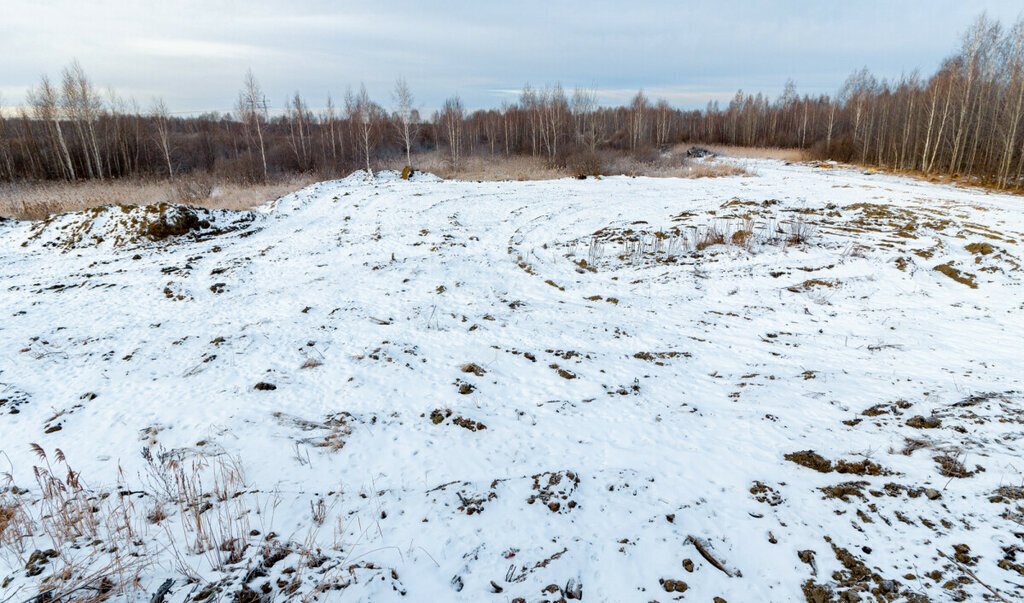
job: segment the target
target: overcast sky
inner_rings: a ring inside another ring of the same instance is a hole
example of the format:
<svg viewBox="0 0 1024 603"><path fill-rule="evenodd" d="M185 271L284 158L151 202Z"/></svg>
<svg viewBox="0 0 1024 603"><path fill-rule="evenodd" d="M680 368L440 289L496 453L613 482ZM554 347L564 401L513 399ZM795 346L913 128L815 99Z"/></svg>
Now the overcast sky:
<svg viewBox="0 0 1024 603"><path fill-rule="evenodd" d="M739 89L777 94L790 76L800 92L833 93L851 71L866 66L879 77L895 77L915 69L930 75L958 43L961 32L983 10L1009 27L1024 7L1019 0L847 1L601 1L572 2L556 0L363 2L174 0L0 0L0 96L8 106L22 103L26 89L36 84L43 72L56 78L64 65L77 58L96 85L136 98L144 108L160 95L174 111L231 110L246 69L252 68L272 105L281 106L288 95L299 89L312 107L322 106L329 93L339 100L346 88L364 82L375 101L388 106L395 77L404 75L424 110L439 106L445 97L458 92L468 108L497 107L527 82L537 86L560 81L568 90L577 84L599 90L602 103L620 102L642 87L651 98L664 97L678 107L703 107L710 100L728 100Z"/></svg>

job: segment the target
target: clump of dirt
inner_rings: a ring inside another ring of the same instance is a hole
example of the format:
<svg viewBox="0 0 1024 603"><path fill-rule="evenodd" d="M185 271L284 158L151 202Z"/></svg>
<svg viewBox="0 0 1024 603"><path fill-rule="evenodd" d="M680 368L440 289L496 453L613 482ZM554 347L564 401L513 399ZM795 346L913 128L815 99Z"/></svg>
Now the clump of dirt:
<svg viewBox="0 0 1024 603"><path fill-rule="evenodd" d="M954 556L956 561L966 566L971 566L976 565L978 560L981 557L970 555L970 547L966 544L957 544L953 546L954 550Z"/></svg>
<svg viewBox="0 0 1024 603"><path fill-rule="evenodd" d="M451 421L452 424L457 425L465 429L472 431L484 430L487 429L486 425L480 422L476 421L460 416L456 416ZM430 414L429 419L433 424L438 425L442 423L453 415L453 410L447 409L434 409Z"/></svg>
<svg viewBox="0 0 1024 603"><path fill-rule="evenodd" d="M677 592L681 593L686 591L688 589L688 585L683 580L665 579L659 579L659 583L666 592Z"/></svg>
<svg viewBox="0 0 1024 603"><path fill-rule="evenodd" d="M658 366L664 366L665 364L664 360L681 356L688 358L692 356L689 352L683 352L670 351L668 352L638 352L633 355L634 358L652 362Z"/></svg>
<svg viewBox="0 0 1024 603"><path fill-rule="evenodd" d="M977 289L977 285L974 274L963 272L953 267L952 262L948 262L948 263L935 266L933 270L940 272L956 282L966 285L973 289Z"/></svg>
<svg viewBox="0 0 1024 603"><path fill-rule="evenodd" d="M861 414L865 416L879 416L885 414L893 413L895 408L890 404L877 404L863 411Z"/></svg>
<svg viewBox="0 0 1024 603"><path fill-rule="evenodd" d="M840 283L840 281L836 279L809 279L799 284L787 288L787 290L796 293L812 291L819 288L836 288Z"/></svg>
<svg viewBox="0 0 1024 603"><path fill-rule="evenodd" d="M143 209L147 216L152 218L148 221L142 220L138 224L148 238L155 241L159 241L171 237L181 236L191 232L209 228L211 223L207 220L201 219L193 208L180 206L174 206L166 204L159 204L151 206L147 206Z"/></svg>
<svg viewBox="0 0 1024 603"><path fill-rule="evenodd" d="M965 248L968 252L978 255L989 255L995 252L996 248L992 245L986 242L977 242L966 245Z"/></svg>
<svg viewBox="0 0 1024 603"><path fill-rule="evenodd" d="M492 490L484 494L476 494L468 493L464 490L455 493L459 499L460 503L458 510L464 512L468 515L478 514L483 511L486 503L497 498L497 494Z"/></svg>
<svg viewBox="0 0 1024 603"><path fill-rule="evenodd" d="M843 474L868 475L872 476L891 475L891 471L877 464L867 460L856 462L840 460L835 463L811 450L785 454L785 459L800 465L822 473L829 473L834 471Z"/></svg>
<svg viewBox="0 0 1024 603"><path fill-rule="evenodd" d="M558 513L567 513L579 505L570 498L578 486L580 481L578 475L570 471L559 471L557 472L546 472L534 475L532 488L535 492L529 496L526 501L529 505L539 501L546 505L551 512Z"/></svg>
<svg viewBox="0 0 1024 603"><path fill-rule="evenodd" d="M436 409L431 412L430 417L431 422L436 425L442 423L444 420L452 415L452 411L449 409Z"/></svg>
<svg viewBox="0 0 1024 603"><path fill-rule="evenodd" d="M855 496L863 500L867 500L863 493L863 489L869 485L867 481L850 481L834 485L820 488L820 490L824 493L826 498L840 499L844 502L849 502L849 496Z"/></svg>
<svg viewBox="0 0 1024 603"><path fill-rule="evenodd" d="M917 415L907 420L906 425L913 428L920 429L929 429L941 427L941 421L939 418L932 416L927 418L921 415Z"/></svg>
<svg viewBox="0 0 1024 603"><path fill-rule="evenodd" d="M787 453L784 458L799 465L809 468L822 473L829 473L834 469L831 461L816 453L812 450Z"/></svg>
<svg viewBox="0 0 1024 603"><path fill-rule="evenodd" d="M827 586L818 584L813 580L809 579L802 584L802 590L807 603L830 603L837 600L833 596L833 590Z"/></svg>
<svg viewBox="0 0 1024 603"><path fill-rule="evenodd" d="M1023 577L1024 577L1024 563L1013 563L1016 559L1016 553L1024 549L1008 547L1003 550L1006 551L1006 556L997 562L997 566L1002 569L1008 571L1013 571Z"/></svg>
<svg viewBox="0 0 1024 603"><path fill-rule="evenodd" d="M776 506L785 501L777 490L759 481L754 481L752 486L749 490L750 492L758 502L766 503L770 506Z"/></svg>
<svg viewBox="0 0 1024 603"><path fill-rule="evenodd" d="M811 567L812 576L817 574L817 567L815 557L816 554L814 550L808 550L802 550L797 552L799 560Z"/></svg>
<svg viewBox="0 0 1024 603"><path fill-rule="evenodd" d="M953 478L965 478L970 477L985 469L979 465L973 470L968 470L964 464L958 459L952 456L946 455L942 455L932 458L938 465L940 475Z"/></svg>
<svg viewBox="0 0 1024 603"><path fill-rule="evenodd" d="M989 498L989 501L995 503L1002 503L1017 500L1024 500L1024 487L1007 486L996 489Z"/></svg>
<svg viewBox="0 0 1024 603"><path fill-rule="evenodd" d="M27 393L13 386L4 386L0 383L0 411L6 410L7 414L19 414L20 411L18 407L28 402L30 398Z"/></svg>
<svg viewBox="0 0 1024 603"><path fill-rule="evenodd" d="M847 550L834 544L830 537L825 537L843 568L832 573L833 585L818 584L812 580L807 580L801 588L808 603L848 603L866 600L870 594L873 600L882 601L893 601L902 597L912 601L922 601L926 600L903 588L899 581L885 578L870 568L861 560Z"/></svg>
<svg viewBox="0 0 1024 603"><path fill-rule="evenodd" d="M849 474L874 476L891 475L891 471L877 464L867 460L860 461L855 463L841 460L836 463L835 468L836 472L842 474Z"/></svg>
<svg viewBox="0 0 1024 603"><path fill-rule="evenodd" d="M936 490L930 488L914 487L891 482L884 485L882 491L871 491L872 495L879 496L883 494L892 497L898 497L905 493L910 498L917 498L923 495L930 500L935 500L941 497L941 493Z"/></svg>
<svg viewBox="0 0 1024 603"><path fill-rule="evenodd" d="M487 426L482 423L478 422L459 416L452 420L452 423L471 431L485 430Z"/></svg>
<svg viewBox="0 0 1024 603"><path fill-rule="evenodd" d="M256 383L254 387L255 390L264 391L272 391L277 389L276 385L266 382L260 382Z"/></svg>
<svg viewBox="0 0 1024 603"><path fill-rule="evenodd" d="M471 373L479 377L483 376L486 372L485 369L474 363L466 363L461 368L461 372L466 373Z"/></svg>
<svg viewBox="0 0 1024 603"><path fill-rule="evenodd" d="M577 378L577 375L571 371L561 368L556 364L552 364L548 367L555 370L558 375L563 378L569 380Z"/></svg>

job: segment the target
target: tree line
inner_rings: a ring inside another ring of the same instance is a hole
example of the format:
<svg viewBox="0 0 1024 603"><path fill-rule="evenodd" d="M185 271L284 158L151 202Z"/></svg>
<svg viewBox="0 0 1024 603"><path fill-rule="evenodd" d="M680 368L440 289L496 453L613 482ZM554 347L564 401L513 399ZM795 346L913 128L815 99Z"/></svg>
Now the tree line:
<svg viewBox="0 0 1024 603"><path fill-rule="evenodd" d="M1024 19L1007 28L982 15L965 31L960 46L930 78L913 73L892 81L877 79L865 69L851 75L837 95L799 95L791 81L777 99L740 92L724 107L714 101L703 110L681 111L664 100L651 101L641 90L625 106L599 106L596 91L580 88L568 91L558 84L537 88L526 85L516 99L495 108L468 112L456 94L429 116L421 115L409 84L400 78L385 105L371 99L364 86L348 91L337 105L332 97L316 110L296 91L274 115L255 75L246 73L233 112L182 117L171 114L160 98L145 108L112 92L100 93L77 62L70 63L56 83L44 75L15 115L0 111L0 180L67 180L175 176L207 172L223 179L261 181L292 173L312 173L327 178L401 159L412 166L415 153L439 150L454 168L470 155L529 155L582 174L598 172L607 153L627 153L642 160L673 144L688 142L805 149L810 156L931 174L955 175L1002 188L1024 189Z"/></svg>

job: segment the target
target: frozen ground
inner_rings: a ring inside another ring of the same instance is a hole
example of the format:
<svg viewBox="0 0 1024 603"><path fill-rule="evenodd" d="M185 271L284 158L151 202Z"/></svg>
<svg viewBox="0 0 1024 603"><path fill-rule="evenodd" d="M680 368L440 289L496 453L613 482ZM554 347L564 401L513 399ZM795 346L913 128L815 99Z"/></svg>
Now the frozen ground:
<svg viewBox="0 0 1024 603"><path fill-rule="evenodd" d="M476 183L382 175L316 184L251 213L154 210L187 228L142 232L153 215L116 208L60 216L46 223L0 223L0 472L10 465L1 515L0 601L22 601L43 590L147 600L161 587L165 601L282 599L460 601L672 601L1016 600L1024 596L1024 288L1024 199L841 168L750 161L751 177Z"/></svg>

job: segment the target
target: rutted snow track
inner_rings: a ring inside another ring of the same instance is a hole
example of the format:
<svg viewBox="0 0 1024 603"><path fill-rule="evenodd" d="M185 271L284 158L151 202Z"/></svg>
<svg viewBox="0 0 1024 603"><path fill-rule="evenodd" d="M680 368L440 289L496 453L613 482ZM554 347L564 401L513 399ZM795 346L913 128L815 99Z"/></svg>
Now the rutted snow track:
<svg viewBox="0 0 1024 603"><path fill-rule="evenodd" d="M167 548L142 574L136 597L147 599L167 578L175 579L166 601L232 596L247 589L282 599L292 592L342 600L633 600L826 601L847 592L893 600L955 600L986 595L982 581L1009 599L1024 596L1024 467L1020 462L1024 391L1023 200L880 175L763 161L754 163L755 177L687 180L628 178L494 183L358 178L321 183L280 199L237 228L159 243L59 246L67 229L0 223L0 448L11 460L15 500L38 500L30 442L63 453L96 493L115 488L119 478L144 486L149 465L139 450L159 459L235 458L245 470L245 488L235 513L254 525L238 558L225 561L182 550L201 581L188 584ZM0 561L0 599L42 580L8 547ZM316 567L293 547L273 564L266 561L270 532L320 551ZM49 548L45 534L24 538L26 552ZM173 530L151 529L151 538L165 545ZM737 244L704 246L714 232Z"/></svg>

